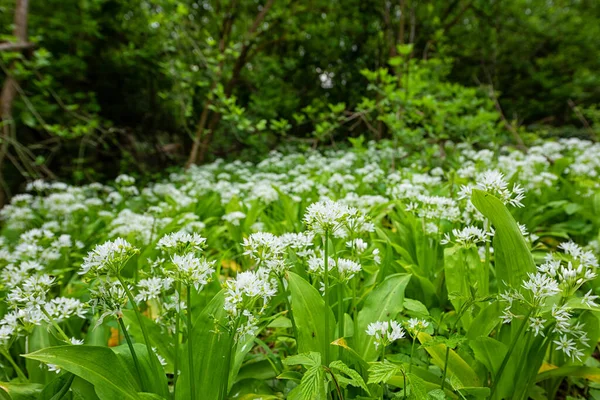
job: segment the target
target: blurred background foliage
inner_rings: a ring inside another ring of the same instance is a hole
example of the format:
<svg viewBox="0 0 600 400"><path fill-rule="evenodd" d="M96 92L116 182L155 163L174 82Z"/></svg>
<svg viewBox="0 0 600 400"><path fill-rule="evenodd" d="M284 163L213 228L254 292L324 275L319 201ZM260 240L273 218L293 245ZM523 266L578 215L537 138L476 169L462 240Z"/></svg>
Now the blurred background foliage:
<svg viewBox="0 0 600 400"><path fill-rule="evenodd" d="M25 48L0 51L0 80L16 89L9 114L3 113L0 153L0 182L4 195L20 191L25 182L38 178L59 179L77 183L111 178L121 172L150 178L170 167L211 161L218 157L253 159L282 144L300 146L336 145L350 138L355 143L376 138L417 151L427 144L439 145L448 140L476 143L507 142L526 150L527 143L541 136L580 136L595 139L600 128L600 2L593 0L407 0L385 1L361 0L43 0L0 0L0 46L27 41ZM19 38L15 14L27 5L27 39Z"/></svg>

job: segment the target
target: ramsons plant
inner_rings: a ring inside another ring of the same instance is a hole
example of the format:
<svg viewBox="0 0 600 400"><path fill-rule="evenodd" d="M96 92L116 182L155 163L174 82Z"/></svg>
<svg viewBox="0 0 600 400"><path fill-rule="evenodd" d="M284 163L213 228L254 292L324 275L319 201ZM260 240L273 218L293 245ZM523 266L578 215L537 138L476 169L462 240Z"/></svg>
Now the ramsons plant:
<svg viewBox="0 0 600 400"><path fill-rule="evenodd" d="M258 164L217 162L170 175L169 179L139 188L132 177L120 176L112 186L97 184L75 187L55 182L35 181L0 212L4 222L0 244L1 315L0 319L1 395L7 398L72 399L492 399L600 398L597 344L600 334L597 267L600 199L598 144L571 139L534 145L526 154L510 149L482 150L446 142L443 157L398 156L395 145L372 143L349 150L272 153Z"/></svg>

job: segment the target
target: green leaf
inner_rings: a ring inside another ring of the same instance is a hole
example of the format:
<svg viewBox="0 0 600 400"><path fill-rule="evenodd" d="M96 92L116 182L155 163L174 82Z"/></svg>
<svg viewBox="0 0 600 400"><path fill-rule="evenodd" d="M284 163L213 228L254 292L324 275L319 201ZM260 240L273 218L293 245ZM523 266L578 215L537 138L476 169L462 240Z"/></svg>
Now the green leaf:
<svg viewBox="0 0 600 400"><path fill-rule="evenodd" d="M367 325L374 322L393 319L404 307L404 293L407 285L411 278L411 274L395 274L389 276L383 281L366 297L364 305L358 315L358 330L355 334L354 346L355 346L358 354L367 362L376 360L378 356L378 352L374 345L375 338L366 334Z"/></svg>
<svg viewBox="0 0 600 400"><path fill-rule="evenodd" d="M533 258L526 242L521 233L517 223L507 208L500 200L488 193L480 190L474 189L472 193L471 201L475 206L485 217L489 219L495 228L494 243L494 255L496 275L499 287L502 290L508 287L513 288L521 288L522 281L527 278L527 274L535 272L536 268Z"/></svg>
<svg viewBox="0 0 600 400"><path fill-rule="evenodd" d="M158 370L154 369L145 345L138 343L134 343L133 346L139 362L141 378L140 387L143 387L145 392L154 393L166 398L169 396L168 383L163 368L157 363ZM121 358L121 359L128 368L132 376L137 377L137 372L134 361L128 346L124 344L111 349Z"/></svg>
<svg viewBox="0 0 600 400"><path fill-rule="evenodd" d="M232 337L227 330L218 328L218 326L226 326L228 322L224 308L224 291L220 291L206 306L198 316L193 323L194 367L195 376L190 379L196 379L196 388L202 389L202 400L220 400L226 397L227 390L224 386L229 374L232 354L235 349L235 344ZM177 382L176 395L176 400L186 400L190 398L189 370L187 362L187 344L181 348L180 360L182 360L181 367L181 374Z"/></svg>
<svg viewBox="0 0 600 400"><path fill-rule="evenodd" d="M487 337L480 337L475 340L470 342L469 344L474 353L475 359L482 363L493 376L496 376L502 362L508 351L507 346L501 342L495 339Z"/></svg>
<svg viewBox="0 0 600 400"><path fill-rule="evenodd" d="M486 296L489 292L489 275L484 263L481 262L477 249L475 247L467 248L459 246L444 249L444 259L445 281L450 300L456 311L460 310L465 303L469 300L477 297ZM472 322L471 314L467 313L463 314L461 321L465 330L468 330ZM451 296L451 294L456 294L456 296Z"/></svg>
<svg viewBox="0 0 600 400"><path fill-rule="evenodd" d="M428 392L425 381L416 375L414 374L406 374L410 385L410 394L409 399L414 400L420 400L428 398Z"/></svg>
<svg viewBox="0 0 600 400"><path fill-rule="evenodd" d="M395 375L400 371L400 367L395 364L385 361L387 362L376 362L370 363L370 367L368 371L368 384L372 384L385 383L391 379Z"/></svg>
<svg viewBox="0 0 600 400"><path fill-rule="evenodd" d="M290 356L283 360L283 364L288 366L295 365L301 365L307 367L320 366L322 362L321 354L316 352L310 352L308 353L304 353Z"/></svg>
<svg viewBox="0 0 600 400"><path fill-rule="evenodd" d="M567 377L582 377L591 381L598 383L600 383L600 368L583 366L567 366L569 365L557 368L553 368L545 371L538 374L536 378L536 382L540 382L547 379Z"/></svg>
<svg viewBox="0 0 600 400"><path fill-rule="evenodd" d="M333 370L336 370L346 375L350 378L349 383L353 386L362 388L366 393L370 395L370 393L361 375L356 371L347 366L346 364L339 360L337 360L330 363L329 368Z"/></svg>
<svg viewBox="0 0 600 400"><path fill-rule="evenodd" d="M142 315L142 320L146 328L152 346L156 348L157 353L164 358L167 363L166 369L171 372L173 368L173 361L174 357L172 344L170 340L165 340L165 332L152 320ZM137 343L145 343L135 312L132 310L123 310L124 321L130 334L133 335Z"/></svg>
<svg viewBox="0 0 600 400"><path fill-rule="evenodd" d="M54 400L61 399L69 390L72 384L75 377L72 373L65 373L60 375L43 388L42 392L38 398L38 400Z"/></svg>
<svg viewBox="0 0 600 400"><path fill-rule="evenodd" d="M324 372L322 366L318 365L320 366L315 366L308 369L307 370L302 379L300 385L303 397L304 400L320 400L326 398L324 379Z"/></svg>
<svg viewBox="0 0 600 400"><path fill-rule="evenodd" d="M324 355L330 347L330 343L333 339L335 331L335 318L330 308L326 306L322 297L316 289L300 276L290 271L288 275L289 286L291 294L291 305L298 334L297 341L298 353L317 352ZM325 333L325 313L329 313L330 328L330 332ZM332 359L337 358L332 355Z"/></svg>
<svg viewBox="0 0 600 400"><path fill-rule="evenodd" d="M42 385L35 383L8 383L0 382L0 399L5 400L36 400L42 390Z"/></svg>
<svg viewBox="0 0 600 400"><path fill-rule="evenodd" d="M137 383L123 363L111 349L104 347L81 345L69 345L45 348L23 356L27 358L58 365L62 369L70 372L92 383L99 398L103 400L122 399L139 400Z"/></svg>
<svg viewBox="0 0 600 400"><path fill-rule="evenodd" d="M454 377L461 383L462 387L476 387L480 386L480 382L476 373L465 360L458 355L455 351L450 349L449 354L447 367L448 375L450 378ZM446 356L446 345L442 344L427 346L426 344L434 339L431 336L424 332L419 332L418 337L419 341L426 346L423 348L430 354L433 363L442 369L444 368Z"/></svg>

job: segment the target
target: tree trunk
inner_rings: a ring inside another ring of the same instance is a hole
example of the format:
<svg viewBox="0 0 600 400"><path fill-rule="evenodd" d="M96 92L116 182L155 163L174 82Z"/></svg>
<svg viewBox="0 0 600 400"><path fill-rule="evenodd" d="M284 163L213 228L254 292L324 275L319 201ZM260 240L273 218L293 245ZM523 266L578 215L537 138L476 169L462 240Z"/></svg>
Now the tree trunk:
<svg viewBox="0 0 600 400"><path fill-rule="evenodd" d="M13 127L12 110L14 99L16 95L16 82L9 70L4 82L0 96L0 117L2 121L2 130L0 134L0 183L2 186L0 189L0 207L7 202L9 194L3 175L3 164L8 151L8 138L11 134ZM20 50L27 47L27 21L29 0L16 0L14 20L14 35L16 39L16 49Z"/></svg>

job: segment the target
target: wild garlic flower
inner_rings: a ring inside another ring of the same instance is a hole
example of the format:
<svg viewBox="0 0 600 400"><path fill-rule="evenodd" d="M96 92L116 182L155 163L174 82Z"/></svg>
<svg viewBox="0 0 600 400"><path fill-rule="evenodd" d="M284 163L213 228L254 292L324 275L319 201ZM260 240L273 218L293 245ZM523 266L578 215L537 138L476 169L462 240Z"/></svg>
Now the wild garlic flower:
<svg viewBox="0 0 600 400"><path fill-rule="evenodd" d="M101 313L101 314L96 323L96 326L100 325L106 317L111 316L119 319L122 315L122 309L126 306L128 299L126 293L120 282L109 282L104 280L100 280L97 287L90 291L91 298L89 303L94 313L97 308Z"/></svg>
<svg viewBox="0 0 600 400"><path fill-rule="evenodd" d="M229 213L222 216L223 220L230 223L234 226L238 226L240 225L240 221L246 218L246 214L240 211L236 211Z"/></svg>
<svg viewBox="0 0 600 400"><path fill-rule="evenodd" d="M314 249L312 248L314 244L314 234L311 232L303 232L299 233L286 233L280 236L279 238L283 246L287 248L292 250L298 257L303 258L308 257L314 254Z"/></svg>
<svg viewBox="0 0 600 400"><path fill-rule="evenodd" d="M163 236L157 243L157 248L164 251L180 254L185 251L192 250L201 250L206 243L206 238L196 233L190 233L182 231L177 231L179 232L170 233Z"/></svg>
<svg viewBox="0 0 600 400"><path fill-rule="evenodd" d="M363 253L368 247L368 243L363 240L364 239L358 238L346 242L346 247L347 247L354 250L359 254Z"/></svg>
<svg viewBox="0 0 600 400"><path fill-rule="evenodd" d="M330 278L336 279L341 282L347 282L353 278L358 273L363 269L358 262L348 259L343 258L335 259L329 256L328 261L328 269ZM313 256L307 260L308 264L308 271L322 278L324 275L324 261L323 257L319 257Z"/></svg>
<svg viewBox="0 0 600 400"><path fill-rule="evenodd" d="M493 232L487 231L478 227L474 226L467 226L462 229L453 229L452 232L453 239L448 232L440 242L443 245L451 243L455 243L463 247L467 247L468 248L476 245L480 243L485 243L490 242L490 237L493 236Z"/></svg>
<svg viewBox="0 0 600 400"><path fill-rule="evenodd" d="M75 316L82 319L86 317L87 311L84 304L79 299L63 297L58 297L51 300L44 305L44 309L55 322L61 322Z"/></svg>
<svg viewBox="0 0 600 400"><path fill-rule="evenodd" d="M172 278L150 277L151 278L141 279L137 285L138 293L135 297L135 302L143 302L159 298L161 294L169 290L172 284L173 280Z"/></svg>
<svg viewBox="0 0 600 400"><path fill-rule="evenodd" d="M487 192L497 197L505 204L509 204L515 207L524 207L522 201L525 197L524 190L519 184L514 184L510 190L508 184L503 173L496 170L488 170L476 175L476 186L470 185L462 186L459 192L459 199L470 198L474 188Z"/></svg>
<svg viewBox="0 0 600 400"><path fill-rule="evenodd" d="M576 321L573 309L568 307L568 300L572 298L582 284L596 277L597 262L594 256L586 253L578 246L572 243L567 243L560 246L571 260L565 263L564 256L555 254L548 254L544 263L537 267L537 272L528 274L528 279L522 283L522 291L510 290L501 294L501 298L505 305L502 317L503 323L510 323L515 319L524 319L523 311L528 309L527 329L536 336L543 336L550 335L554 340L557 349L562 351L573 360L580 360L583 355L582 349L589 340L582 324ZM598 306L593 302L599 297L592 294L591 289L580 299L581 303L591 307ZM562 298L560 305L555 301ZM515 310L521 310L518 314Z"/></svg>
<svg viewBox="0 0 600 400"><path fill-rule="evenodd" d="M358 211L344 204L327 199L327 200L314 203L308 206L305 213L304 220L308 228L318 235L323 235L327 232L334 237L345 237L347 233L345 226L351 216L355 215Z"/></svg>
<svg viewBox="0 0 600 400"><path fill-rule="evenodd" d="M275 279L269 280L268 276L260 271L247 271L239 273L234 279L227 280L224 285L225 291L225 296L224 309L229 315L229 322L230 326L238 326L236 333L236 340L242 340L245 335L253 335L257 330L258 319L255 314L254 310L257 302L262 303L257 311L259 315L263 313L270 301L277 293L277 283Z"/></svg>
<svg viewBox="0 0 600 400"><path fill-rule="evenodd" d="M243 240L244 255L248 255L254 260L260 262L273 259L279 257L285 249L285 245L279 237L267 232L258 232L252 234Z"/></svg>
<svg viewBox="0 0 600 400"><path fill-rule="evenodd" d="M182 282L185 285L189 285L194 286L196 290L210 282L211 276L215 271L213 267L216 261L207 261L206 259L197 257L192 253L188 253L183 255L173 255L171 259L174 269L174 270L166 272L173 280Z"/></svg>
<svg viewBox="0 0 600 400"><path fill-rule="evenodd" d="M367 335L375 337L374 343L376 348L380 346L386 347L395 341L405 337L405 332L401 325L396 320L392 320L388 321L377 321L369 324L366 331Z"/></svg>
<svg viewBox="0 0 600 400"><path fill-rule="evenodd" d="M108 241L95 247L84 259L79 274L83 275L90 272L98 274L105 273L118 273L123 264L132 256L140 251L123 238L118 238L113 241Z"/></svg>
<svg viewBox="0 0 600 400"><path fill-rule="evenodd" d="M354 261L348 259L340 258L336 262L337 271L340 281L346 282L350 280L358 273L363 269L360 264Z"/></svg>
<svg viewBox="0 0 600 400"><path fill-rule="evenodd" d="M429 322L423 319L414 318L410 318L412 319L407 320L404 325L409 334L413 337L417 336L419 332L423 332L425 330L429 327Z"/></svg>

